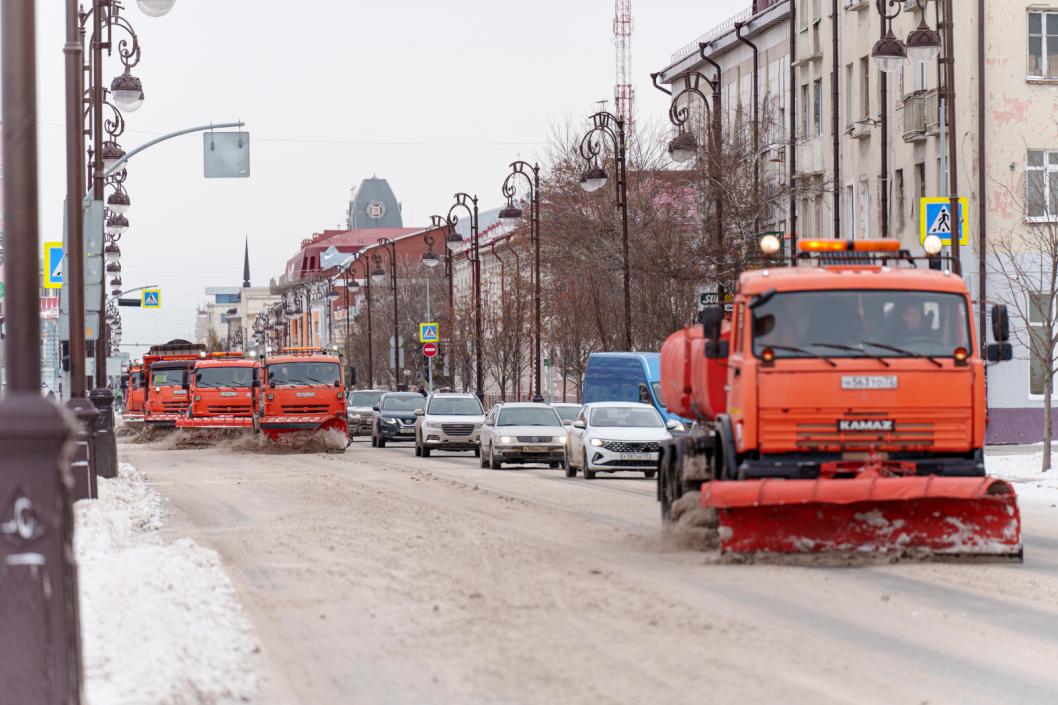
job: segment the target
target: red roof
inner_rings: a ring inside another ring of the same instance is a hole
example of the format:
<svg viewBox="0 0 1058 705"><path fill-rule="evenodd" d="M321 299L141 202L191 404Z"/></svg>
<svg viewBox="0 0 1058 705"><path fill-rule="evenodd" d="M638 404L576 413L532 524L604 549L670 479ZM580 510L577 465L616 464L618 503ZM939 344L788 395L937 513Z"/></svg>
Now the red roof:
<svg viewBox="0 0 1058 705"><path fill-rule="evenodd" d="M365 248L376 245L381 238L395 240L410 235L422 233L425 228L369 228L353 230L327 230L302 241L302 249L286 263L286 273L289 277L298 278L320 271L320 254L333 245L341 253L355 253Z"/></svg>

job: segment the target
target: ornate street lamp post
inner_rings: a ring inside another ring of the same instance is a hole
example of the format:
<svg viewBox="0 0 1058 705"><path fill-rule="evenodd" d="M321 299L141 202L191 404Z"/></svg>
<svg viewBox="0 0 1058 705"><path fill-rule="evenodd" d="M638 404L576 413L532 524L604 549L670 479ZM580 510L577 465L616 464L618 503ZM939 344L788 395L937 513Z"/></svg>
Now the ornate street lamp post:
<svg viewBox="0 0 1058 705"><path fill-rule="evenodd" d="M617 173L616 194L616 205L622 216L622 268L624 303L624 343L627 350L632 351L630 272L628 222L626 142L624 121L609 112L604 111L591 115L592 126L582 139L580 145L580 154L587 164L587 168L581 180L581 187L588 192L594 192L604 187L608 181L608 175L602 167L600 158L604 148L604 137L610 141L615 152Z"/></svg>
<svg viewBox="0 0 1058 705"><path fill-rule="evenodd" d="M387 255L390 272L391 293L393 298L393 343L392 347L394 375L394 389L398 389L401 382L401 364L400 360L401 344L399 333L397 278L397 254L395 242L386 238L378 238L377 243ZM381 254L375 253L372 257L375 267L370 276L374 283L378 284L385 280L386 272L381 268L384 260Z"/></svg>
<svg viewBox="0 0 1058 705"><path fill-rule="evenodd" d="M459 191L455 196L455 202L449 210L447 220L452 230L447 241L450 250L458 249L462 238L454 231L458 219L454 212L460 209L465 210L470 217L473 257L472 262L475 314L475 379L476 393L480 402L484 397L482 334L482 320L479 236L478 198Z"/></svg>

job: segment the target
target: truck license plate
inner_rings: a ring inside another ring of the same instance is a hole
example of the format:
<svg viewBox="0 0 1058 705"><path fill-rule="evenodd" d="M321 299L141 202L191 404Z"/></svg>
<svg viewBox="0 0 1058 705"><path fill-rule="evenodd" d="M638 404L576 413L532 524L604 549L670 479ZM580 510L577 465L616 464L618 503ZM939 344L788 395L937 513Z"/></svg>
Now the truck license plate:
<svg viewBox="0 0 1058 705"><path fill-rule="evenodd" d="M315 396L315 392L298 392L297 391L296 396L300 398L303 397L313 397Z"/></svg>
<svg viewBox="0 0 1058 705"><path fill-rule="evenodd" d="M621 460L632 461L649 461L653 460L652 454L648 453L623 453L619 456Z"/></svg>
<svg viewBox="0 0 1058 705"><path fill-rule="evenodd" d="M233 397L237 396L237 392L232 391L228 391L226 392L222 392L220 393L220 397Z"/></svg>
<svg viewBox="0 0 1058 705"><path fill-rule="evenodd" d="M895 376L843 376L841 379L841 388L844 390L881 390L896 389L898 384L898 378Z"/></svg>

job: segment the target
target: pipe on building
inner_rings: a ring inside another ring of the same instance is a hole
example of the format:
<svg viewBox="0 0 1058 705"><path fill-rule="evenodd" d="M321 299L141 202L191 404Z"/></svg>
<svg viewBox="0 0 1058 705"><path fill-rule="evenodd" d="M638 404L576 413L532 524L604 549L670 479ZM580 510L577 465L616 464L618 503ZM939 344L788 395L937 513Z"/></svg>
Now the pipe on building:
<svg viewBox="0 0 1058 705"><path fill-rule="evenodd" d="M792 263L796 263L797 249L797 203L795 186L797 177L797 104L796 97L797 93L795 60L797 49L796 5L795 0L790 0L789 25L790 58L789 69L789 103L790 107L789 156L789 186L790 190L789 205L790 248Z"/></svg>
<svg viewBox="0 0 1058 705"><path fill-rule="evenodd" d="M889 164L888 145L889 126L888 121L888 96L887 73L879 69L879 82L881 153L879 181L880 193L880 237L889 238L888 179ZM880 31L879 38L883 40L886 36L886 29L887 19L883 12L880 16Z"/></svg>
<svg viewBox="0 0 1058 705"><path fill-rule="evenodd" d="M760 148L759 129L759 48L747 38L742 35L742 30L745 25L745 22L736 22L734 25L736 36L742 43L750 47L753 53L753 74L752 78L753 90L753 129L754 163L754 204L756 208L759 203L760 182L759 165ZM755 224L758 219L755 217Z"/></svg>
<svg viewBox="0 0 1058 705"><path fill-rule="evenodd" d="M713 91L713 104L712 109L713 133L710 139L710 147L709 156L711 173L715 174L719 166L717 162L717 156L722 146L722 78L723 74L720 65L705 53L707 43L699 43L699 54L702 59L713 67L716 72L715 80L710 84ZM722 244L723 222L724 209L722 195L717 195L714 203L717 233L717 242Z"/></svg>
<svg viewBox="0 0 1058 705"><path fill-rule="evenodd" d="M949 125L949 141L948 145L949 157L949 189L952 230L950 253L954 272L961 277L962 272L959 241L962 230L962 220L959 216L958 177L957 164L958 142L956 124L954 72L954 22L953 9L951 0L944 0L945 26L946 30L944 34L946 93L947 100L946 109Z"/></svg>
<svg viewBox="0 0 1058 705"><path fill-rule="evenodd" d="M840 128L840 101L839 88L840 66L839 43L839 0L832 0L831 28L832 34L832 75L831 98L832 124L832 140L834 185L833 204L833 238L841 238L841 198L842 194L840 141L842 132ZM851 88L846 85L846 91ZM791 7L795 3L791 0Z"/></svg>
<svg viewBox="0 0 1058 705"><path fill-rule="evenodd" d="M978 293L979 315L979 343L983 354L987 339L986 330L986 295L987 289L986 266L987 241L986 156L986 131L985 114L986 92L985 33L985 0L978 0L978 55L977 59L978 81L978 205L979 211L978 220L979 224L978 267L979 289Z"/></svg>

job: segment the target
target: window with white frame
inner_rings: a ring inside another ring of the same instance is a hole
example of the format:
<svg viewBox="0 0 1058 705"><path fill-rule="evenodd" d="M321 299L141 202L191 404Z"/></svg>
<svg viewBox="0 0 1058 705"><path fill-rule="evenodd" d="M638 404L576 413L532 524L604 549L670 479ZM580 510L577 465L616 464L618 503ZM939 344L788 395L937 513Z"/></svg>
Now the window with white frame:
<svg viewBox="0 0 1058 705"><path fill-rule="evenodd" d="M1047 306L1048 295L1038 292L1028 292L1028 335L1030 364L1029 369L1029 391L1031 395L1043 395L1047 376L1053 370L1050 361L1054 356L1054 352L1051 348L1050 328L1049 324L1053 319L1053 301L1051 307Z"/></svg>
<svg viewBox="0 0 1058 705"><path fill-rule="evenodd" d="M1048 222L1058 220L1058 150L1028 150L1026 173L1026 186L1027 220L1037 222Z"/></svg>
<svg viewBox="0 0 1058 705"><path fill-rule="evenodd" d="M1027 73L1029 78L1036 78L1053 79L1058 78L1058 11L1053 12L1041 11L1029 11L1028 16L1028 62Z"/></svg>
<svg viewBox="0 0 1058 705"><path fill-rule="evenodd" d="M813 83L813 118L814 136L822 136L823 90L822 79L816 79Z"/></svg>

